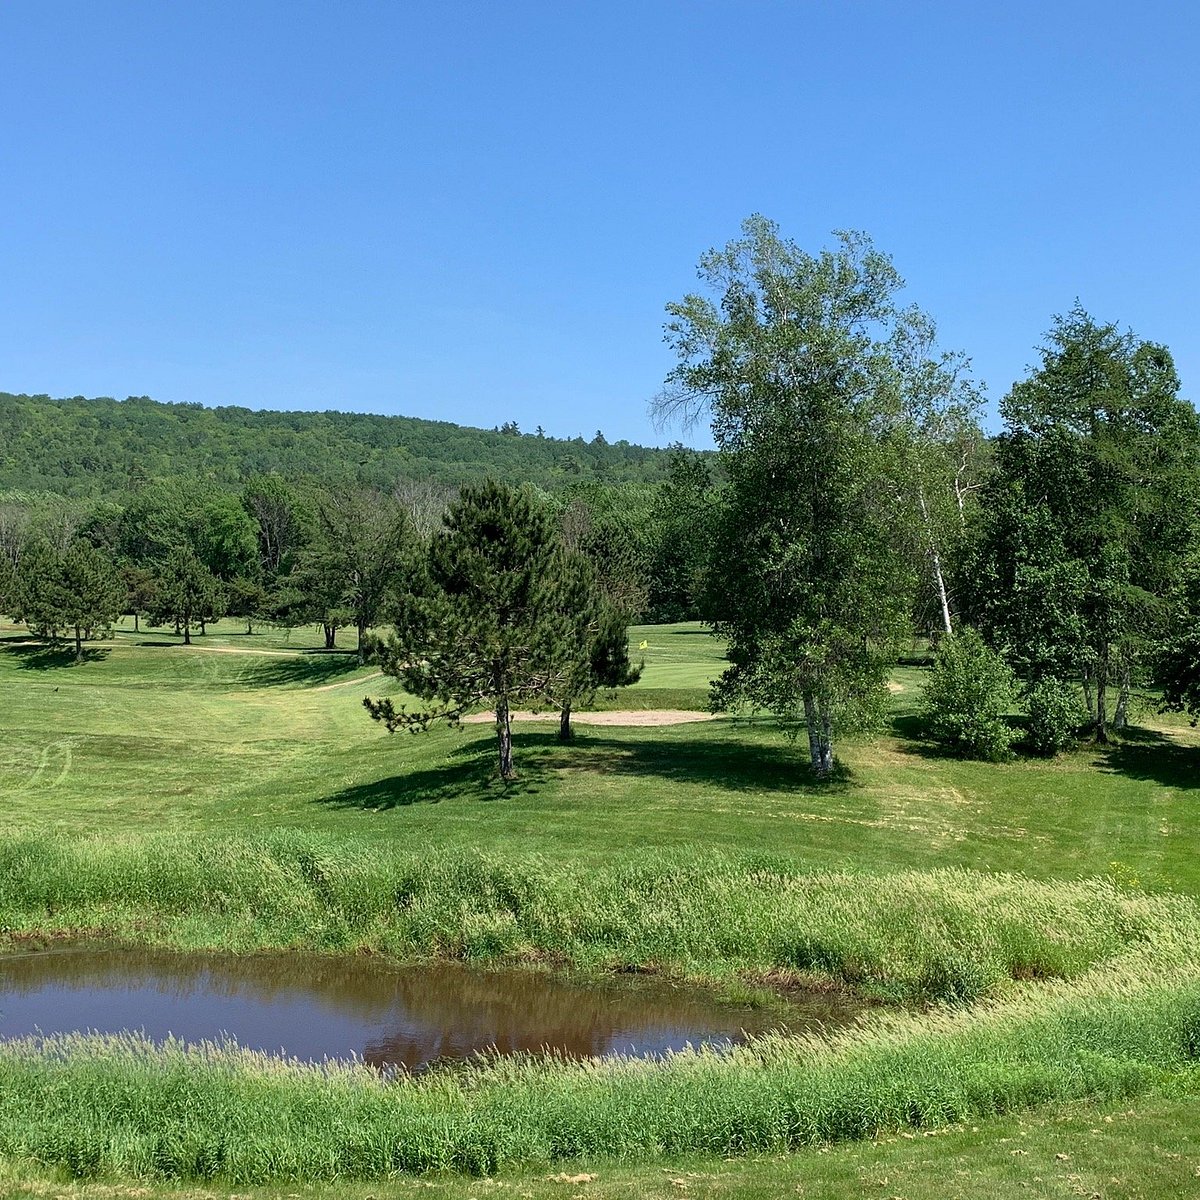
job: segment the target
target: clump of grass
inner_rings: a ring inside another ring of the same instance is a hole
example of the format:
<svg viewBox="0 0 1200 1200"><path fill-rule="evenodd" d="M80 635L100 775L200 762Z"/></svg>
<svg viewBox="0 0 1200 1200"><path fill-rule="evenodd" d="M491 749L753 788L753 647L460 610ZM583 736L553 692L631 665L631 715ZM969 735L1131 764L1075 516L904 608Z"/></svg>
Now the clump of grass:
<svg viewBox="0 0 1200 1200"><path fill-rule="evenodd" d="M684 974L714 977L804 971L888 999L924 1002L970 1002L1018 980L1069 978L1199 919L1200 906L1186 897L1144 895L1104 879L1055 884L954 870L879 875L803 871L787 860L747 855L644 855L599 868L537 858L443 851L425 855L383 843L284 831L254 839L207 837L185 841L156 837L73 839L40 834L11 839L0 847L0 924L10 935L85 930L164 945L234 949L305 948L326 951L369 949L404 957L441 956L463 959L548 958L595 970L651 966Z"/></svg>

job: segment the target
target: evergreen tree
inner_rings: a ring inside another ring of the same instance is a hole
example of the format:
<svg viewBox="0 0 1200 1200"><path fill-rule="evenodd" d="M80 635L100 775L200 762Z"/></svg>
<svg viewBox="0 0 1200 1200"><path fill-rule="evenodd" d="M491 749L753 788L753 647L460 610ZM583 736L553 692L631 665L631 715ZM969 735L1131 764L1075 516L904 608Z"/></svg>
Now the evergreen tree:
<svg viewBox="0 0 1200 1200"><path fill-rule="evenodd" d="M527 493L490 481L481 486L464 488L445 516L445 528L431 540L424 577L411 592L399 597L397 627L381 649L383 671L399 680L407 692L434 705L418 712L396 707L390 698L363 701L371 716L393 731L399 728L418 730L441 718L456 724L467 710L484 705L494 711L500 777L514 779L510 714L519 703L547 704L557 682L572 663L574 628L559 601L563 560L550 517Z"/></svg>
<svg viewBox="0 0 1200 1200"><path fill-rule="evenodd" d="M19 616L42 636L54 640L65 630L73 630L77 661L83 659L83 639L109 629L120 612L125 598L120 579L107 557L84 542L75 542L59 555L48 543L39 542L25 555L21 565L18 594Z"/></svg>
<svg viewBox="0 0 1200 1200"><path fill-rule="evenodd" d="M548 693L560 711L559 739L565 742L573 737L570 722L573 709L591 701L599 690L628 686L640 679L641 667L631 664L628 647L628 616L605 591L594 567L583 554L566 552L559 558L556 603L566 631L565 651L560 670L550 678Z"/></svg>
<svg viewBox="0 0 1200 1200"><path fill-rule="evenodd" d="M170 551L157 576L156 618L160 621L172 621L183 637L185 645L190 645L193 626L199 625L202 630L206 622L218 619L223 611L225 598L219 581L190 548Z"/></svg>

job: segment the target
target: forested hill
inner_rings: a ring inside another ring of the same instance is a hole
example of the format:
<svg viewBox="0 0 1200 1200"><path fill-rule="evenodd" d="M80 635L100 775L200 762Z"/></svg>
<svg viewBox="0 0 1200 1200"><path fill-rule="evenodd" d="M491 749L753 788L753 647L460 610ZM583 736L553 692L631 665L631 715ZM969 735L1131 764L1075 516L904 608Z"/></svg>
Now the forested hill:
<svg viewBox="0 0 1200 1200"><path fill-rule="evenodd" d="M666 476L667 452L620 442L565 440L517 432L512 426L499 433L409 417L332 412L283 412L156 402L146 397L70 399L0 393L0 490L48 491L81 498L119 495L141 480L184 475L232 486L257 473L276 472L290 478L311 477L329 485L351 483L387 488L402 480L421 480L456 485L491 475L507 481L530 481L547 488L588 479L617 483L630 481L651 482Z"/></svg>

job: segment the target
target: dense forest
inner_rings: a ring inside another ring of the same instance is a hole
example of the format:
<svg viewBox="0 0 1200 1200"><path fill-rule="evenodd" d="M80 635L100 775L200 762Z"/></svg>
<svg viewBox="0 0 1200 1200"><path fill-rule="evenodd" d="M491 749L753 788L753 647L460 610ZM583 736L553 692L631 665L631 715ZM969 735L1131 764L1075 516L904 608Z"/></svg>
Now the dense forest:
<svg viewBox="0 0 1200 1200"><path fill-rule="evenodd" d="M403 480L458 486L490 476L551 487L588 478L613 483L654 481L665 476L666 457L662 452L621 441L609 444L599 432L590 440L552 438L538 432L521 433L513 421L491 431L408 417L338 412L284 412L157 402L145 397L84 399L0 393L0 490L39 491L81 498L119 497L144 480L185 475L233 488L255 474L273 473L335 486L354 485L386 490Z"/></svg>

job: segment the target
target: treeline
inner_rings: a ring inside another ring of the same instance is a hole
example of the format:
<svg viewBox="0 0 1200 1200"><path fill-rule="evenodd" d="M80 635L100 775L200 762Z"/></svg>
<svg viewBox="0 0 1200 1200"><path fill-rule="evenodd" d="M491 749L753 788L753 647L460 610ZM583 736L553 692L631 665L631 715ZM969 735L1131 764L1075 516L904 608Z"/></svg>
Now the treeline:
<svg viewBox="0 0 1200 1200"><path fill-rule="evenodd" d="M142 484L122 501L11 493L0 496L0 609L48 638L72 635L82 656L82 641L109 628L118 615L174 629L186 641L222 615L242 618L248 627L320 625L328 648L338 648L341 631L352 632L355 647L366 652L365 632L389 618L397 596L407 586L418 556L436 537L458 491L432 483L401 483L385 491L354 486L325 487L272 474L253 476L236 491L184 476ZM629 619L687 620L699 615L696 581L706 550L703 515L716 501L714 480L704 457L678 449L665 455L665 479L657 484L574 483L552 493L526 484L531 502L553 527L558 545L590 562L615 603Z"/></svg>
<svg viewBox="0 0 1200 1200"><path fill-rule="evenodd" d="M880 718L887 676L915 626L941 644L927 696L927 730L957 752L1002 757L1019 733L1007 718L1019 704L1030 716L1033 749L1053 753L1086 729L1101 743L1128 721L1135 686L1157 684L1164 704L1200 716L1200 416L1183 397L1169 350L1076 309L1054 320L1034 370L1011 388L1001 405L1003 433L986 441L979 426L980 397L965 356L939 348L931 319L898 299L903 283L890 260L862 234L841 234L838 247L812 255L781 236L775 224L757 215L744 223L741 237L703 256L698 272L707 288L668 306L667 337L680 358L660 402L664 410L710 416L724 480L697 586L701 614L728 640L729 665L713 692L718 707L767 709L792 730L806 730L813 769L821 777L833 773L835 734Z"/></svg>
<svg viewBox="0 0 1200 1200"><path fill-rule="evenodd" d="M73 497L117 499L147 481L183 473L232 489L258 474L275 473L291 479L307 478L325 486L387 490L404 480L456 486L490 477L551 488L586 479L616 484L660 480L667 466L664 452L620 441L609 443L598 430L592 438L555 439L533 430L523 434L511 420L491 431L414 418L338 412L281 412L156 402L146 397L84 399L0 393L0 491L47 491Z"/></svg>

